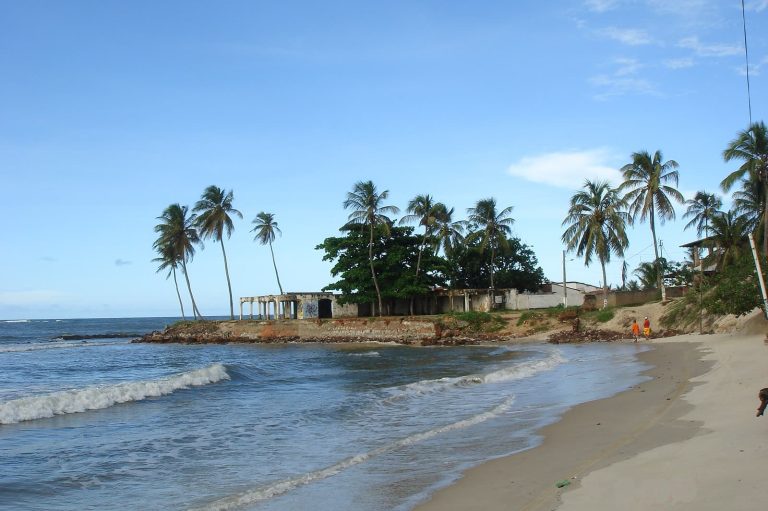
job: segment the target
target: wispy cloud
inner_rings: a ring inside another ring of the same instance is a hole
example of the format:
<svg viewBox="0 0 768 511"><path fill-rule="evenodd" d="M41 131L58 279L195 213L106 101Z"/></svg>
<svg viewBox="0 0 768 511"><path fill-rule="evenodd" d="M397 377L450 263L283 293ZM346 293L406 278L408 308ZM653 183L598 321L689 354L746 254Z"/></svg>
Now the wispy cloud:
<svg viewBox="0 0 768 511"><path fill-rule="evenodd" d="M679 58L675 59L668 59L663 61L664 66L670 69L681 69L693 67L695 65L695 61L691 58Z"/></svg>
<svg viewBox="0 0 768 511"><path fill-rule="evenodd" d="M644 30L633 28L628 28L609 27L598 30L598 34L626 45L634 46L647 45L652 43L653 41L649 34Z"/></svg>
<svg viewBox="0 0 768 511"><path fill-rule="evenodd" d="M691 37L683 38L678 42L678 46L687 49L693 50L697 56L704 57L721 57L737 55L743 52L743 47L738 44L724 44L720 43L712 44L706 44L701 42L697 36L693 36Z"/></svg>
<svg viewBox="0 0 768 511"><path fill-rule="evenodd" d="M751 76L756 76L760 75L763 68L768 65L768 56L767 56L755 63L750 64L749 68L749 72ZM746 76L746 66L742 65L744 66L739 67L739 73Z"/></svg>
<svg viewBox="0 0 768 511"><path fill-rule="evenodd" d="M51 305L68 298L66 294L61 292L49 290L35 290L31 291L0 291L0 306L15 306L38 305Z"/></svg>
<svg viewBox="0 0 768 511"><path fill-rule="evenodd" d="M118 258L118 259L115 260L114 264L119 267L132 264L132 262Z"/></svg>
<svg viewBox="0 0 768 511"><path fill-rule="evenodd" d="M616 8L619 3L619 0L585 0L584 5L591 11L600 13L608 11Z"/></svg>
<svg viewBox="0 0 768 511"><path fill-rule="evenodd" d="M635 59L627 58L614 59L613 63L616 67L612 73L608 74L602 74L595 76L590 79L590 83L602 91L595 95L595 99L604 100L614 97L631 94L648 95L660 95L655 85L646 78L637 76L638 72L646 66Z"/></svg>
<svg viewBox="0 0 768 511"><path fill-rule="evenodd" d="M585 179L596 180L606 180L615 185L621 182L621 173L609 163L616 160L609 150L603 149L590 149L592 150L555 152L540 155L523 157L508 168L510 174L533 182L547 184L552 186L573 189L583 186Z"/></svg>
<svg viewBox="0 0 768 511"><path fill-rule="evenodd" d="M753 0L745 3L745 9L752 11L759 12L764 10L768 8L768 0Z"/></svg>

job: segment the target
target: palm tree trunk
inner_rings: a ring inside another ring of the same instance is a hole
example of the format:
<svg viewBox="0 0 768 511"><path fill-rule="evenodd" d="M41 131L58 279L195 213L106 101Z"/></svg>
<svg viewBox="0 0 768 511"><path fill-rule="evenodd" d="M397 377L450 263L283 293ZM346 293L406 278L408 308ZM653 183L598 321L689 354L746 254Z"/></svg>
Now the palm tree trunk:
<svg viewBox="0 0 768 511"><path fill-rule="evenodd" d="M607 308L608 298L608 292L607 279L605 265L605 260L602 258L600 258L602 268L603 282L603 308Z"/></svg>
<svg viewBox="0 0 768 511"><path fill-rule="evenodd" d="M275 271L277 281L281 296L283 293L284 295L283 290L279 277L278 271L276 265L275 258L273 250L271 240L269 244L273 262L273 266Z"/></svg>
<svg viewBox="0 0 768 511"><path fill-rule="evenodd" d="M186 268L186 263L182 257L182 267L185 278L187 285L193 308L193 314L195 320L202 319L202 315L199 311L196 304L191 288L190 279L189 281L187 266Z"/></svg>
<svg viewBox="0 0 768 511"><path fill-rule="evenodd" d="M490 288L494 290L494 273L495 251L495 246L492 245L491 252L490 283Z"/></svg>
<svg viewBox="0 0 768 511"><path fill-rule="evenodd" d="M379 312L379 316L383 316L383 311L382 300L378 282L375 271L373 263L373 240L374 226L372 222L370 229L369 246L369 260L372 277L377 295Z"/></svg>
<svg viewBox="0 0 768 511"><path fill-rule="evenodd" d="M226 276L229 294L230 310L230 319L234 321L234 312L233 299L230 279L228 271L228 266L226 254L224 246L223 237L220 240L224 261L225 272Z"/></svg>
<svg viewBox="0 0 768 511"><path fill-rule="evenodd" d="M176 274L175 269L176 268L172 266L172 272L174 280L175 287L181 310L182 319L184 320L186 319L185 314L183 303L179 290Z"/></svg>
<svg viewBox="0 0 768 511"><path fill-rule="evenodd" d="M416 277L416 284L418 284L418 278L420 270L420 266L422 255L426 242L428 231L425 225L425 231L423 235L418 255L417 262L415 277ZM411 296L409 305L410 311L410 315L413 316L414 314L414 298L415 297Z"/></svg>
<svg viewBox="0 0 768 511"><path fill-rule="evenodd" d="M764 203L763 218L763 251L764 257L768 257L768 174L768 168L762 168L761 172L763 179L763 188L764 192L763 199Z"/></svg>
<svg viewBox="0 0 768 511"><path fill-rule="evenodd" d="M650 229L651 227L655 258L655 263L657 274L657 286L660 291L662 288L662 274L659 257L657 241L655 230L655 218L654 211L653 207L651 207L649 219Z"/></svg>

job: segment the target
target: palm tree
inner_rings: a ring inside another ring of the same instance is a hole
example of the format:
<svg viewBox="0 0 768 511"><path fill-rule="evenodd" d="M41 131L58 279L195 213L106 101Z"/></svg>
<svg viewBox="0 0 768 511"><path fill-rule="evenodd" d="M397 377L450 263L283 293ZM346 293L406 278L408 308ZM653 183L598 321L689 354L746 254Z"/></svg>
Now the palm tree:
<svg viewBox="0 0 768 511"><path fill-rule="evenodd" d="M495 257L497 248L508 248L508 237L511 233L511 226L515 220L510 216L513 209L512 205L498 212L495 198L480 199L473 208L468 208L468 221L479 226L481 230L470 235L467 239L481 238L480 250L484 251L489 245L491 249L490 289L494 289L494 271Z"/></svg>
<svg viewBox="0 0 768 511"><path fill-rule="evenodd" d="M656 287L659 279L659 266L665 266L663 258L659 261L663 264L657 266L656 262L643 262L633 272L638 278L640 284L645 291ZM662 279L663 277L664 271L662 271Z"/></svg>
<svg viewBox="0 0 768 511"><path fill-rule="evenodd" d="M442 203L437 203L434 208L434 212L435 224L434 228L435 244L435 250L438 251L442 248L444 254L448 256L456 246L464 241L463 237L465 221L453 221L454 208L448 209L446 205Z"/></svg>
<svg viewBox="0 0 768 511"><path fill-rule="evenodd" d="M611 188L607 182L586 180L582 190L572 196L568 213L562 224L567 227L561 238L569 252L575 250L578 257L584 256L586 266L590 265L595 254L602 265L604 292L604 307L607 306L608 286L605 265L610 262L611 252L622 257L628 244L626 225L630 220L629 214L624 210L626 203L619 195L618 190Z"/></svg>
<svg viewBox="0 0 768 511"><path fill-rule="evenodd" d="M154 229L159 235L153 246L161 254L167 253L181 263L182 271L185 277L193 309L194 319L202 318L195 301L192 291L186 263L193 258L195 251L194 245L201 243L195 224L197 218L195 214L188 215L188 207L175 203L167 207L157 219L162 221Z"/></svg>
<svg viewBox="0 0 768 511"><path fill-rule="evenodd" d="M343 204L344 209L352 209L344 229L350 229L356 226L369 230L369 242L368 246L370 267L372 278L377 295L379 311L379 316L383 315L383 307L381 294L373 262L373 254L374 232L380 225L388 235L393 221L386 214L396 214L400 211L396 206L384 205L384 201L389 197L389 190L378 191L374 183L370 180L365 182L361 181L355 184L352 191L347 193L347 197Z"/></svg>
<svg viewBox="0 0 768 511"><path fill-rule="evenodd" d="M415 282L418 283L419 274L423 251L429 236L434 229L436 222L436 204L430 194L418 195L409 202L405 212L409 213L400 219L400 224L407 224L415 222L424 227L424 230L419 248L415 273ZM411 315L414 315L414 298L411 297L409 306Z"/></svg>
<svg viewBox="0 0 768 511"><path fill-rule="evenodd" d="M623 198L629 207L629 212L632 222L639 216L641 221L649 220L654 245L655 261L659 265L659 258L655 224L657 215L662 224L668 219L675 219L675 212L671 199L681 204L684 203L684 197L676 188L665 183L672 183L678 187L678 163L672 160L662 163L663 158L661 151L657 150L652 157L647 151L632 153L632 162L622 167L624 181L618 191L628 190ZM658 284L664 298L664 290L661 278L661 271L658 271Z"/></svg>
<svg viewBox="0 0 768 511"><path fill-rule="evenodd" d="M727 176L721 183L721 188L726 192L742 177L754 180L761 184L763 198L768 197L768 132L764 123L760 121L752 124L747 130L739 132L736 138L729 143L727 148L723 152L723 157L725 161L739 160L744 162L739 168ZM768 256L768 222L764 220L768 219L768 201L763 200L763 209L761 214L763 227L763 253Z"/></svg>
<svg viewBox="0 0 768 511"><path fill-rule="evenodd" d="M166 269L170 269L166 278L173 276L175 288L179 302L182 320L186 319L183 303L179 290L176 274L176 269L180 261L179 257L175 253L171 244L167 244L155 247L161 256L151 261L160 263L156 271L158 273Z"/></svg>
<svg viewBox="0 0 768 511"><path fill-rule="evenodd" d="M274 214L265 212L260 212L252 222L256 226L250 231L256 233L253 241L258 241L263 245L269 245L280 294L284 294L280 281L275 259L272 243L276 238L276 234L282 234L277 222L274 219Z"/></svg>
<svg viewBox="0 0 768 511"><path fill-rule="evenodd" d="M229 238L234 227L230 214L242 218L242 214L232 207L233 197L233 191L228 192L212 185L205 189L199 201L195 204L194 211L200 213L197 219L197 224L202 238L211 238L221 243L226 278L229 292L230 310L230 317L234 320L234 307L226 253L223 240L224 234Z"/></svg>
<svg viewBox="0 0 768 511"><path fill-rule="evenodd" d="M733 207L734 211L742 216L747 220L749 232L756 233L758 239L762 240L762 214L765 200L762 184L755 180L745 178L742 182L742 189L733 194Z"/></svg>
<svg viewBox="0 0 768 511"><path fill-rule="evenodd" d="M721 212L713 217L711 226L714 240L714 242L718 248L718 253L717 268L721 269L739 258L748 248L748 242L749 224L747 218L743 216L739 216L735 211L731 210L727 212Z"/></svg>
<svg viewBox="0 0 768 511"><path fill-rule="evenodd" d="M722 206L722 202L721 198L714 194L708 193L704 191L698 191L692 199L685 202L688 206L683 218L692 218L685 226L684 229L695 226L697 231L697 235L701 236L703 232L708 238L709 234L709 224L714 215L719 211Z"/></svg>

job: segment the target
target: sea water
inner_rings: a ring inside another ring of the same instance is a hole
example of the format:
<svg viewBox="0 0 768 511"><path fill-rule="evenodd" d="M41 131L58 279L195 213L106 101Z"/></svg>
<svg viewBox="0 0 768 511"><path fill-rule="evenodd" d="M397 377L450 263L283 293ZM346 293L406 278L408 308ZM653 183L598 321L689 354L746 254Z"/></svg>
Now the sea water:
<svg viewBox="0 0 768 511"><path fill-rule="evenodd" d="M390 345L366 346L312 345L182 345L136 344L114 335L142 334L173 322L173 318L0 321L0 510L148 510L408 510L476 464L537 445L538 431L576 404L609 396L643 381L643 366L635 356L645 348L630 344L546 345L418 348ZM87 337L83 340L61 340L66 334Z"/></svg>

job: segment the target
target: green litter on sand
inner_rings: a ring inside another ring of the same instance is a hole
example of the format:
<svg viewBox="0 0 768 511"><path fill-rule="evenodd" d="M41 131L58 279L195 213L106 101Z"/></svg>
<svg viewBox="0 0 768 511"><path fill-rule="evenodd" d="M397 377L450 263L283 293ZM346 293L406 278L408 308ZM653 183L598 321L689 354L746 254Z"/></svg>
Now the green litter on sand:
<svg viewBox="0 0 768 511"><path fill-rule="evenodd" d="M558 488L562 488L567 486L571 484L571 482L570 481L566 479L567 480L563 480L556 483L556 487Z"/></svg>

